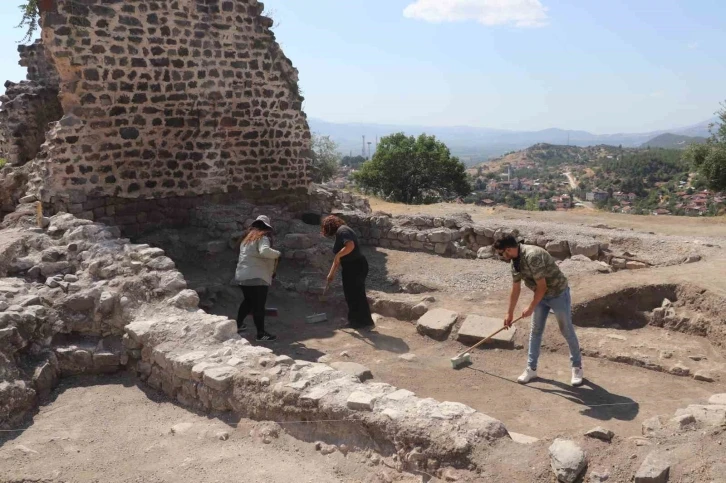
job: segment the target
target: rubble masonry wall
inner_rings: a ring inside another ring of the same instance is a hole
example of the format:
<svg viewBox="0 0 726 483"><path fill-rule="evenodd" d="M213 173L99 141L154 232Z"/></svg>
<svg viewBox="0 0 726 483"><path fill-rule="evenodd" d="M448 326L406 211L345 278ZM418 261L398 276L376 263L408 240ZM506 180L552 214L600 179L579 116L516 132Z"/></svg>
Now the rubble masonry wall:
<svg viewBox="0 0 726 483"><path fill-rule="evenodd" d="M310 134L297 84L298 72L283 54L270 29L273 20L262 15L263 4L254 0L180 0L172 2L87 1L53 0L50 9L42 12L42 40L58 74L64 118L54 125L35 168L30 193L39 197L49 212L67 211L85 218L121 225L125 232L133 232L153 218L164 220L184 218L182 211L213 196L252 199L298 196L309 185L307 163L310 152ZM170 198L181 200L174 210L168 208Z"/></svg>

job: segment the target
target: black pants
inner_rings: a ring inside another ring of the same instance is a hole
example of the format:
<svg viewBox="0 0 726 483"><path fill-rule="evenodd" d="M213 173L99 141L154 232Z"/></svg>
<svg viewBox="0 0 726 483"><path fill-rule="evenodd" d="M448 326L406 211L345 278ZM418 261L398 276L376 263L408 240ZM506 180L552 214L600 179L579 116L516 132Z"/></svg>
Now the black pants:
<svg viewBox="0 0 726 483"><path fill-rule="evenodd" d="M366 327L374 325L366 293L365 284L369 269L368 263L366 257L362 257L352 261L344 261L341 263L342 269L342 279L344 292L349 311L348 316L349 323L353 327Z"/></svg>
<svg viewBox="0 0 726 483"><path fill-rule="evenodd" d="M239 329L243 324L244 319L251 313L252 313L258 335L263 335L265 331L264 325L266 301L268 293L269 287L264 284L259 286L241 286L244 297L244 299L239 308L237 318L237 325Z"/></svg>

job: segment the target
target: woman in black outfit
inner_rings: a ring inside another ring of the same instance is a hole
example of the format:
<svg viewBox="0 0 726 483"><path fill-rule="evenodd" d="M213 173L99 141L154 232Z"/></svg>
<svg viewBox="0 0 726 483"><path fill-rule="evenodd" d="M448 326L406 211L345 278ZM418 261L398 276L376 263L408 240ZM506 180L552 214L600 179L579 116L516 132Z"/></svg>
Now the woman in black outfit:
<svg viewBox="0 0 726 483"><path fill-rule="evenodd" d="M323 220L321 230L324 237L335 237L334 247L335 259L327 278L328 284L334 280L338 267L342 267L342 279L344 292L349 311L348 315L349 327L355 329L370 328L374 327L365 287L365 281L367 277L369 268L367 260L360 249L360 244L356 234L343 220L336 216L330 215Z"/></svg>

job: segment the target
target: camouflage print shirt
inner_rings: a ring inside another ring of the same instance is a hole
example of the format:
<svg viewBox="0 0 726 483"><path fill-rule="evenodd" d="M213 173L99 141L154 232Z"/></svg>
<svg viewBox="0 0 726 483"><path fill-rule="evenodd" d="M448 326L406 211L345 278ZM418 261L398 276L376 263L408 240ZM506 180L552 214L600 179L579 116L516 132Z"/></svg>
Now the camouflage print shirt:
<svg viewBox="0 0 726 483"><path fill-rule="evenodd" d="M560 270L552 256L545 250L537 246L525 245L520 245L519 270L516 267L515 261L512 261L512 274L514 282L519 282L523 281L528 288L534 291L536 288L536 280L544 278L548 287L544 297L556 297L563 293L568 286L568 281L566 277Z"/></svg>

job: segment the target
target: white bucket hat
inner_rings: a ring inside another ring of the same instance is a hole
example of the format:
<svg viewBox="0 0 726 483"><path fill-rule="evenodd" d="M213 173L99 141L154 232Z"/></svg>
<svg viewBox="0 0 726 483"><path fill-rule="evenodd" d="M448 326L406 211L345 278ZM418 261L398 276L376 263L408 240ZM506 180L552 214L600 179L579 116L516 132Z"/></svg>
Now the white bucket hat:
<svg viewBox="0 0 726 483"><path fill-rule="evenodd" d="M270 221L269 217L268 217L264 215L261 215L256 218L255 222L260 222L266 226L268 228L272 230L273 228Z"/></svg>

